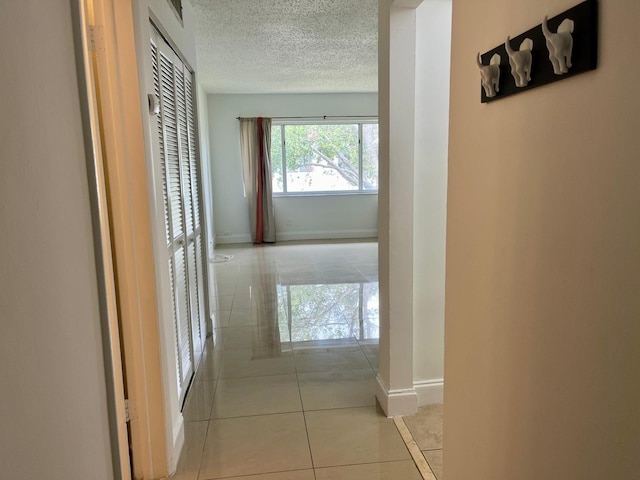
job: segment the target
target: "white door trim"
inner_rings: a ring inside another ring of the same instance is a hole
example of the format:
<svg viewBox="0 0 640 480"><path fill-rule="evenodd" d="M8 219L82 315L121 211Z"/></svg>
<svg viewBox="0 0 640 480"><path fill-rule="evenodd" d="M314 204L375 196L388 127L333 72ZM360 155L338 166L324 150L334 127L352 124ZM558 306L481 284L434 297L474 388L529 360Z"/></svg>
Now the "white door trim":
<svg viewBox="0 0 640 480"><path fill-rule="evenodd" d="M117 275L116 282L129 402L133 474L134 478L165 478L170 474L166 435L161 346L156 298L157 294L150 213L148 182L138 78L138 72L132 8L130 3L111 0L83 0L100 34L93 58L99 90L99 101L101 117L102 148L106 173L112 230L111 237Z"/></svg>

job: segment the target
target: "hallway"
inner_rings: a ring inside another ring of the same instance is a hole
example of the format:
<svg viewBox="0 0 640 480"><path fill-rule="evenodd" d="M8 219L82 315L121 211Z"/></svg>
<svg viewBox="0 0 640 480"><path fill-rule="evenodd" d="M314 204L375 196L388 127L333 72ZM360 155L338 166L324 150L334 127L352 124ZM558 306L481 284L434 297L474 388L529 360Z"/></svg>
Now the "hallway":
<svg viewBox="0 0 640 480"><path fill-rule="evenodd" d="M265 480L394 479L417 480L421 477L393 421L384 417L376 404L374 389L378 358L378 311L377 242L287 244L259 247L251 245L219 248L218 253L232 258L215 264L211 288L215 315L214 335L208 342L207 352L197 372L183 412L185 420L185 445L175 478L182 480L202 480L222 478Z"/></svg>

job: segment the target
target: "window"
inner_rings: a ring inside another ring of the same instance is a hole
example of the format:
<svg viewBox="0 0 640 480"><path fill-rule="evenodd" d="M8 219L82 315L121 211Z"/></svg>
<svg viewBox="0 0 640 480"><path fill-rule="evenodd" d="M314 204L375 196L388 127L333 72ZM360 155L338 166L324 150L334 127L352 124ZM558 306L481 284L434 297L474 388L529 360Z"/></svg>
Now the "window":
<svg viewBox="0 0 640 480"><path fill-rule="evenodd" d="M378 124L373 121L366 122L331 124L276 124L272 125L271 148L271 156L274 193L287 194L345 192L378 192Z"/></svg>

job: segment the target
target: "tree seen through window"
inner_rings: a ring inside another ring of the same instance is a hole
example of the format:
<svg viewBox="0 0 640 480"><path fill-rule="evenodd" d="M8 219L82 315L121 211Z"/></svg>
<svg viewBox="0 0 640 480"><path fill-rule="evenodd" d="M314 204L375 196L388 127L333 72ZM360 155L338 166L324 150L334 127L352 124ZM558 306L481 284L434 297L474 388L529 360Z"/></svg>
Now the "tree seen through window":
<svg viewBox="0 0 640 480"><path fill-rule="evenodd" d="M373 123L353 123L355 124L273 125L272 133L271 156L274 192L285 193L346 191L375 191L378 187L378 125Z"/></svg>

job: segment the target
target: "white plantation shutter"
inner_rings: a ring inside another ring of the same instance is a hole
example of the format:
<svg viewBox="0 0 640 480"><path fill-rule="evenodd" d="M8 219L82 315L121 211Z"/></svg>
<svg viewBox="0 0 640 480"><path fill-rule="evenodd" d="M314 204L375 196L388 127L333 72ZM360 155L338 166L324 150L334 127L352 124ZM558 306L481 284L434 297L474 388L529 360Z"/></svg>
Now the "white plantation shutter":
<svg viewBox="0 0 640 480"><path fill-rule="evenodd" d="M187 119L189 142L189 165L192 188L194 228L197 231L200 227L200 198L198 162L197 163L195 133L194 110L192 86L191 80L188 75L185 79L185 89L187 108Z"/></svg>
<svg viewBox="0 0 640 480"><path fill-rule="evenodd" d="M160 167L162 186L165 236L169 253L168 268L172 309L172 318L175 336L174 349L176 368L177 391L180 400L184 397L193 371L190 352L184 352L183 343L184 335L184 322L189 320L178 308L179 302L175 285L175 276L173 248L172 222L170 213L169 192L169 179L167 173L169 161L175 163L177 156L177 141L175 125L174 87L170 73L173 67L170 58L160 53L157 45L152 38L151 45L153 85L155 99L161 107L159 114L155 116L155 144L157 148L157 154L153 164Z"/></svg>
<svg viewBox="0 0 640 480"><path fill-rule="evenodd" d="M202 335L200 321L199 294L199 285L197 271L197 264L196 245L195 241L190 241L187 249L188 255L189 275L190 297L192 328L192 341L195 355L202 353Z"/></svg>
<svg viewBox="0 0 640 480"><path fill-rule="evenodd" d="M159 157L156 162L160 164L162 178L163 200L164 223L167 243L169 243L171 233L170 229L169 214L167 186L166 163L166 159L164 149L164 140L162 115L155 115L156 125L155 125L158 136ZM154 42L151 42L152 60L152 67L154 90L154 96L158 104L160 104L160 78L158 62L158 50Z"/></svg>
<svg viewBox="0 0 640 480"><path fill-rule="evenodd" d="M175 70L184 68L175 54L161 38L156 37L157 57L155 62L158 66L159 79L158 84L161 110L158 121L162 124L158 131L158 142L163 184L162 188L166 195L167 212L164 219L167 232L167 245L169 260L174 330L176 337L176 363L178 382L177 388L180 402L184 399L195 368L191 338L191 323L190 316L184 228L184 200L181 183L180 140L178 105L177 98L180 92L184 95L184 83L176 80ZM154 52L152 40L152 56Z"/></svg>
<svg viewBox="0 0 640 480"><path fill-rule="evenodd" d="M198 287L197 291L198 297L198 303L200 315L200 326L201 338L206 339L206 308L204 296L205 296L205 266L203 262L204 255L203 254L203 249L202 232L196 237L196 257L197 271Z"/></svg>
<svg viewBox="0 0 640 480"><path fill-rule="evenodd" d="M177 384L178 390L178 396L181 398L183 394L185 381L184 382L185 372L183 372L179 342L180 334L178 326L178 320L176 307L175 296L174 274L173 265L173 259L169 259L168 265L170 284L170 288L172 299L172 315L175 337L174 347L175 351Z"/></svg>
<svg viewBox="0 0 640 480"><path fill-rule="evenodd" d="M184 372L191 371L193 364L193 354L190 335L191 331L188 304L188 283L186 267L185 249L182 244L175 250L175 290L176 308L178 312L178 345L181 363L181 367ZM182 381L189 381L186 377Z"/></svg>
<svg viewBox="0 0 640 480"><path fill-rule="evenodd" d="M201 340L201 346L204 350L204 340L206 336L204 291L204 269L202 249L203 244L202 239L200 197L200 182L197 152L194 100L191 76L185 75L186 118L188 130L188 165L191 183L191 192L193 208L193 238L189 246L190 284L193 288L191 290L191 304L195 338L195 328L197 320L198 329L197 334ZM194 346L198 343L194 340Z"/></svg>
<svg viewBox="0 0 640 480"><path fill-rule="evenodd" d="M180 154L180 164L182 179L182 184L184 199L184 209L187 236L193 234L193 213L191 189L191 178L189 164L189 140L187 122L187 117L185 93L184 75L183 71L176 68L175 73L177 120L179 136Z"/></svg>
<svg viewBox="0 0 640 480"><path fill-rule="evenodd" d="M167 243L168 267L172 305L172 319L175 335L176 375L178 386L179 402L183 402L195 368L201 357L206 336L205 293L206 278L202 251L203 245L201 223L200 184L196 140L195 113L192 74L161 36L154 30L151 41L153 84L153 93L160 106L160 112L152 122L152 131L154 143L154 165L162 181L164 223Z"/></svg>
<svg viewBox="0 0 640 480"><path fill-rule="evenodd" d="M177 116L175 102L175 87L172 61L160 51L160 64L162 95L162 117L166 146L165 150L168 176L168 193L171 210L171 238L174 240L184 233L183 207L182 195L180 183L180 170L178 136Z"/></svg>

